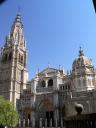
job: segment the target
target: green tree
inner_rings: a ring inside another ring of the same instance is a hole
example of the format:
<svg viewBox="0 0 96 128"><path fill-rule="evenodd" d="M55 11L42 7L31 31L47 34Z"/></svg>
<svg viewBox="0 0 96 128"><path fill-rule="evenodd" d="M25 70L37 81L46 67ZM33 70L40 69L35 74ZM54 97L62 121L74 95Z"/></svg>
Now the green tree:
<svg viewBox="0 0 96 128"><path fill-rule="evenodd" d="M13 127L17 125L18 121L18 116L19 118L18 113L16 109L12 103L10 101L6 100L2 97L0 97L0 125L8 126Z"/></svg>

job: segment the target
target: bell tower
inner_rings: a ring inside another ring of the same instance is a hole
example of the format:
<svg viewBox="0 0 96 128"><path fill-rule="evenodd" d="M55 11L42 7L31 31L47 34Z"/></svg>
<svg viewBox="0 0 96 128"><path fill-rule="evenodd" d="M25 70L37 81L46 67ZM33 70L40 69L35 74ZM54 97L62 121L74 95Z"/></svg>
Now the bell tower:
<svg viewBox="0 0 96 128"><path fill-rule="evenodd" d="M21 93L23 89L26 89L26 85L28 78L28 72L26 68L27 62L27 56L26 43L23 32L23 25L21 21L21 16L19 12L16 16L16 17L11 28L11 30L7 37L6 35L5 43L3 48L1 48L0 63L0 95L4 96L6 98L12 102L16 105L16 99L19 99Z"/></svg>

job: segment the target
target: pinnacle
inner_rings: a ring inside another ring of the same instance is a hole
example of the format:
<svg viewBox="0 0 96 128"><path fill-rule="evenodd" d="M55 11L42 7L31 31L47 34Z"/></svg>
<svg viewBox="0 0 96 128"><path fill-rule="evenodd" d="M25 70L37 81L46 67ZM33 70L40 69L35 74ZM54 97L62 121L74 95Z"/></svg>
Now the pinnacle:
<svg viewBox="0 0 96 128"><path fill-rule="evenodd" d="M84 56L83 50L80 46L79 55L80 56Z"/></svg>
<svg viewBox="0 0 96 128"><path fill-rule="evenodd" d="M15 22L21 22L21 17L20 13L17 13L15 20Z"/></svg>

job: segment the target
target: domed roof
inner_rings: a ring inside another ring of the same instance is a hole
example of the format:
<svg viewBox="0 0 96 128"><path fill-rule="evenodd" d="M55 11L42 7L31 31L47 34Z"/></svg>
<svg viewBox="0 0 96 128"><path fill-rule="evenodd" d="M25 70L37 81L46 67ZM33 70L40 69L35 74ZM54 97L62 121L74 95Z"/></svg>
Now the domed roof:
<svg viewBox="0 0 96 128"><path fill-rule="evenodd" d="M75 59L72 66L73 70L80 67L84 66L88 66L92 67L93 66L92 61L91 59L85 56L84 57L83 49L82 51L81 46L79 52L79 57Z"/></svg>

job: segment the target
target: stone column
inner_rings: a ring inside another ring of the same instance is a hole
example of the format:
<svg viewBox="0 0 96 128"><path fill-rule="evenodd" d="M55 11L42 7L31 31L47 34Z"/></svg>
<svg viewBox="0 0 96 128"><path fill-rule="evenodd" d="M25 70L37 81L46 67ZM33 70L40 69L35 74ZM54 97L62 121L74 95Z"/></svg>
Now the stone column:
<svg viewBox="0 0 96 128"><path fill-rule="evenodd" d="M55 122L55 126L57 127L58 126L57 119L56 117Z"/></svg>
<svg viewBox="0 0 96 128"><path fill-rule="evenodd" d="M63 119L61 117L61 127L63 127Z"/></svg>
<svg viewBox="0 0 96 128"><path fill-rule="evenodd" d="M58 126L59 116L59 104L60 100L59 102L58 90L56 90L54 96L54 107L55 111L54 112L54 116L55 126Z"/></svg>
<svg viewBox="0 0 96 128"><path fill-rule="evenodd" d="M45 120L45 127L47 127L47 117Z"/></svg>
<svg viewBox="0 0 96 128"><path fill-rule="evenodd" d="M58 126L59 116L59 110L57 108L54 113L55 126L57 127Z"/></svg>
<svg viewBox="0 0 96 128"><path fill-rule="evenodd" d="M52 127L52 117L50 120L50 127Z"/></svg>
<svg viewBox="0 0 96 128"><path fill-rule="evenodd" d="M21 127L21 120L19 118L19 127Z"/></svg>
<svg viewBox="0 0 96 128"><path fill-rule="evenodd" d="M33 111L31 116L32 124L32 128L35 128L35 111Z"/></svg>
<svg viewBox="0 0 96 128"><path fill-rule="evenodd" d="M28 128L29 126L29 118L28 120Z"/></svg>
<svg viewBox="0 0 96 128"><path fill-rule="evenodd" d="M25 119L23 119L23 127L25 127Z"/></svg>
<svg viewBox="0 0 96 128"><path fill-rule="evenodd" d="M39 122L40 128L42 128L42 118L40 118Z"/></svg>
<svg viewBox="0 0 96 128"><path fill-rule="evenodd" d="M46 82L46 87L48 87L48 80L44 81Z"/></svg>

